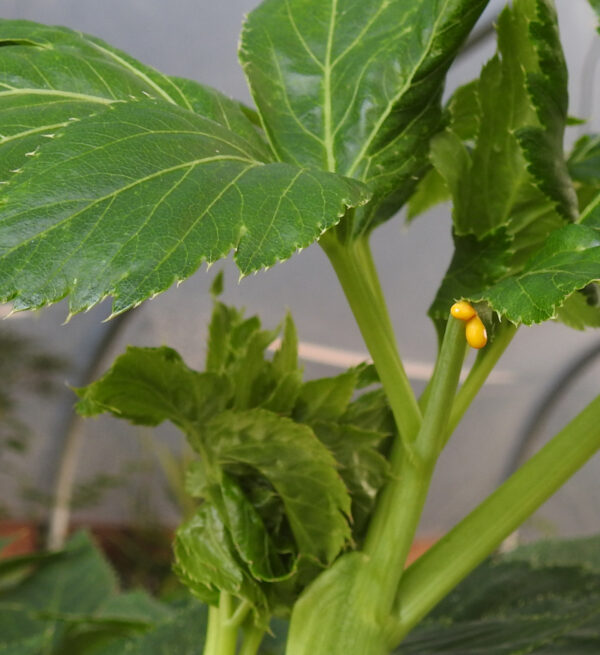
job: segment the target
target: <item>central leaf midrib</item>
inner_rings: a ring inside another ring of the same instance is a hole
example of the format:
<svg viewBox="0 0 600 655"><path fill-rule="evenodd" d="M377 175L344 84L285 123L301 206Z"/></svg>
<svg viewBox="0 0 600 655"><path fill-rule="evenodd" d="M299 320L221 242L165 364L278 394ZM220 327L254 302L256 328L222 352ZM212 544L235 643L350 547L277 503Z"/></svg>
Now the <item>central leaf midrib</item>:
<svg viewBox="0 0 600 655"><path fill-rule="evenodd" d="M337 0L332 0L332 4L330 20L329 24L324 66L323 67L324 105L324 136L323 138L326 151L327 165L327 170L335 173L336 165L334 150L334 141L332 129L332 109L331 86L331 57L336 14L337 10Z"/></svg>

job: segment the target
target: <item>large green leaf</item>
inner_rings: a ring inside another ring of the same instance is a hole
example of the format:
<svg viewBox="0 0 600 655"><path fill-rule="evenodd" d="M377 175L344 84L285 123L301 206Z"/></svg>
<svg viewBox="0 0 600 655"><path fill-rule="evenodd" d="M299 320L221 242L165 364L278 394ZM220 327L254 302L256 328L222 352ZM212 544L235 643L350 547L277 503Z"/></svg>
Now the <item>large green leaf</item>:
<svg viewBox="0 0 600 655"><path fill-rule="evenodd" d="M213 121L166 103L147 100L113 105L97 115L79 120L46 145L6 190L0 210L0 287L3 299L12 301L17 309L43 306L70 294L70 311L78 313L111 294L115 297L113 311L122 312L192 274L203 261L216 261L235 247L237 263L245 274L291 256L296 249L307 245L339 220L348 206L360 204L367 197L359 184L331 174L306 170L285 164L259 162L245 140Z"/></svg>
<svg viewBox="0 0 600 655"><path fill-rule="evenodd" d="M108 104L151 97L194 111L231 129L244 138L257 154L268 157L264 143L244 114L240 105L214 90L191 81L169 77L141 63L97 38L60 27L50 27L26 21L1 20L0 26L0 181L8 181L11 171L19 170L35 152L74 120L98 112Z"/></svg>
<svg viewBox="0 0 600 655"><path fill-rule="evenodd" d="M429 138L440 128L440 98L446 71L488 0L422 0L412 3L401 0L368 0L358 3L352 0L267 0L249 15L243 30L240 57L272 148L282 161L321 168L357 178L367 183L375 192L375 201L355 215L355 231L360 232L390 217L410 195L416 181L426 170Z"/></svg>

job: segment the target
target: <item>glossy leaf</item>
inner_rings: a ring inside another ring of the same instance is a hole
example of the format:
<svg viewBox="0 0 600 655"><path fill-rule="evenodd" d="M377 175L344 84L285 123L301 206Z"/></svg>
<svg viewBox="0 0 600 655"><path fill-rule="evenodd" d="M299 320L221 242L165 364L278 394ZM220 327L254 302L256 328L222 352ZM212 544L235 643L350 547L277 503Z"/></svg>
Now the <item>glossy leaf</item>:
<svg viewBox="0 0 600 655"><path fill-rule="evenodd" d="M73 121L97 112L111 103L151 97L198 113L231 129L244 138L257 154L268 157L265 145L239 105L216 91L192 81L169 77L145 65L101 40L63 27L50 27L26 21L1 20L0 26L0 182L12 178L11 172L20 169L45 144Z"/></svg>
<svg viewBox="0 0 600 655"><path fill-rule="evenodd" d="M281 498L300 554L323 563L330 563L345 544L349 536L347 517L350 513L350 499L343 483L337 472L334 458L315 436L310 428L262 409L243 412L223 412L206 424L202 447L210 451L216 462L226 470L241 464L254 469L270 483Z"/></svg>
<svg viewBox="0 0 600 655"><path fill-rule="evenodd" d="M203 261L214 262L236 247L235 259L245 274L289 257L296 249L307 245L339 220L348 206L360 204L367 196L359 184L336 176L277 163L265 164L257 159L245 140L215 122L169 104L149 100L115 104L99 114L78 121L45 146L8 188L0 208L0 286L4 300L12 300L16 309L44 306L69 294L71 313L86 309L110 294L114 296L113 312L122 312L194 273Z"/></svg>
<svg viewBox="0 0 600 655"><path fill-rule="evenodd" d="M440 127L440 98L446 70L486 4L485 0L454 0L444 3L428 0L410 6L401 0L374 0L358 3L347 0L267 0L249 15L243 30L240 57L273 150L281 160L303 166L313 166L355 177L367 183L375 193L375 201L356 213L354 231L361 232L390 217L412 193L416 179L426 171L429 139Z"/></svg>

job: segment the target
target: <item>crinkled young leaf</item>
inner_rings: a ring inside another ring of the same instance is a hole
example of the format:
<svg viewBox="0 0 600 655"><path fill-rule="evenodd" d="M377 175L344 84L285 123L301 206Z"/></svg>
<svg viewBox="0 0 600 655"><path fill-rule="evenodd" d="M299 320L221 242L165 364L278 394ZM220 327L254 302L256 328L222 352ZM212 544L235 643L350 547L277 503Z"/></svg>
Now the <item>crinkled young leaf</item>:
<svg viewBox="0 0 600 655"><path fill-rule="evenodd" d="M212 372L199 373L187 367L178 353L169 347L143 348L129 346L125 353L117 358L109 371L100 379L84 388L76 390L80 398L77 408L80 413L86 416L92 416L108 412L137 424L154 426L168 420L186 432L224 409L231 395L231 390L226 379Z"/></svg>
<svg viewBox="0 0 600 655"><path fill-rule="evenodd" d="M218 509L222 520L229 532L233 544L239 556L245 563L254 578L271 582L284 579L293 574L294 570L286 570L276 551L276 547L266 530L263 522L258 512L245 495L239 486L230 476L223 474L220 481Z"/></svg>
<svg viewBox="0 0 600 655"><path fill-rule="evenodd" d="M359 3L349 0L267 0L249 15L243 30L240 57L272 147L282 161L317 167L355 177L367 183L375 192L375 200L366 208L356 212L354 231L361 232L392 216L412 192L416 179L426 171L429 138L440 128L440 98L446 71L487 2L483 0L453 0L441 3L436 0L408 4L402 0L367 0Z"/></svg>
<svg viewBox="0 0 600 655"><path fill-rule="evenodd" d="M326 229L337 223L348 207L363 203L368 197L362 184L331 174L278 163L263 164L244 139L227 128L191 112L163 102L145 101L113 104L97 115L81 119L48 143L7 188L0 207L0 298L12 301L16 309L40 307L69 295L72 314L88 308L109 295L114 296L113 312L121 312L168 288L171 284L193 274L203 261L213 262L236 248L235 259L245 274L290 257L296 249L309 245Z"/></svg>
<svg viewBox="0 0 600 655"><path fill-rule="evenodd" d="M587 206L600 192L600 135L591 134L580 137L576 142L568 158L568 170L574 184L579 201L579 209L583 212Z"/></svg>
<svg viewBox="0 0 600 655"><path fill-rule="evenodd" d="M307 423L318 420L334 420L340 417L346 410L356 387L358 375L357 369L351 369L337 376L307 381L300 389L293 415L294 419L300 422Z"/></svg>
<svg viewBox="0 0 600 655"><path fill-rule="evenodd" d="M348 517L350 513L350 499L343 483L337 472L334 458L324 445L317 439L310 428L262 409L255 409L243 412L223 412L206 424L201 446L212 453L215 461L225 469L241 465L253 468L271 484L283 501L290 526L297 544L299 554L327 564L336 557L349 538Z"/></svg>
<svg viewBox="0 0 600 655"><path fill-rule="evenodd" d="M210 604L218 604L219 592L224 591L249 602L259 616L267 611L267 601L258 583L254 580L238 558L226 527L223 523L216 508L209 505L203 505L198 510L194 517L178 528L174 544L175 571L185 584L202 600Z"/></svg>
<svg viewBox="0 0 600 655"><path fill-rule="evenodd" d="M390 471L389 463L376 448L388 436L384 433L358 428L348 424L319 421L313 425L316 435L334 455L340 466L339 471L352 499L353 536L357 539L361 537L373 509L377 493L388 478Z"/></svg>
<svg viewBox="0 0 600 655"><path fill-rule="evenodd" d="M12 173L28 163L38 150L74 120L101 111L107 104L151 97L198 113L235 131L259 157L269 157L267 148L238 103L227 98L215 90L192 81L169 77L145 65L101 40L63 27L50 27L27 21L0 20L0 181L4 182L13 177Z"/></svg>

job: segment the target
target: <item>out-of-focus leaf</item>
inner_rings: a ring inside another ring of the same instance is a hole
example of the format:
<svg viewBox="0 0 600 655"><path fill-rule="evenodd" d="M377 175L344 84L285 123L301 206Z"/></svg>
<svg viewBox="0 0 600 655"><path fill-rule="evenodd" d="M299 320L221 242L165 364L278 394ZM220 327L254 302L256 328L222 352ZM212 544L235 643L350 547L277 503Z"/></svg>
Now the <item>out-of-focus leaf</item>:
<svg viewBox="0 0 600 655"><path fill-rule="evenodd" d="M95 655L166 655L173 652L174 643L176 646L178 655L197 655L203 644L206 636L207 622L207 615L206 606L199 603L191 603L174 613L171 619L160 624L153 630L142 636L116 641L92 654Z"/></svg>
<svg viewBox="0 0 600 655"><path fill-rule="evenodd" d="M12 642L20 642L26 639L36 640L39 634L45 652L52 653L59 645L64 636L66 624L63 616L69 615L74 617L93 614L116 590L116 579L112 570L94 547L86 535L80 534L72 538L65 549L55 557L38 560L29 575L13 586L0 592L0 644L12 648ZM27 652L25 644L23 652Z"/></svg>
<svg viewBox="0 0 600 655"><path fill-rule="evenodd" d="M600 307L595 299L590 298L586 293L579 291L574 293L566 299L563 305L556 310L556 318L557 320L574 329L582 330L588 327L600 327ZM598 294L596 290L597 285L590 285L594 290L594 295Z"/></svg>
<svg viewBox="0 0 600 655"><path fill-rule="evenodd" d="M569 156L568 163L569 173L574 182L575 188L579 201L579 209L583 212L587 206L600 192L600 135L592 134L580 137L575 144Z"/></svg>
<svg viewBox="0 0 600 655"><path fill-rule="evenodd" d="M422 178L419 182L414 193L409 200L407 218L410 221L434 206L443 202L449 201L451 197L446 183L444 179L436 168L431 168Z"/></svg>
<svg viewBox="0 0 600 655"><path fill-rule="evenodd" d="M518 548L513 552L490 559L471 574L435 608L428 618L409 635L395 652L399 655L430 655L445 653L453 655L516 655L520 653L584 655L596 652L600 646L600 563L597 537L587 539L558 542L540 542Z"/></svg>
<svg viewBox="0 0 600 655"><path fill-rule="evenodd" d="M243 29L240 57L272 147L282 161L338 172L364 181L375 193L374 202L354 214L354 233L361 233L393 215L411 194L417 179L426 172L429 138L439 129L441 120L440 99L446 71L487 1L453 0L445 3L429 0L410 6L400 0L370 0L359 3L348 0L267 0L250 14Z"/></svg>

